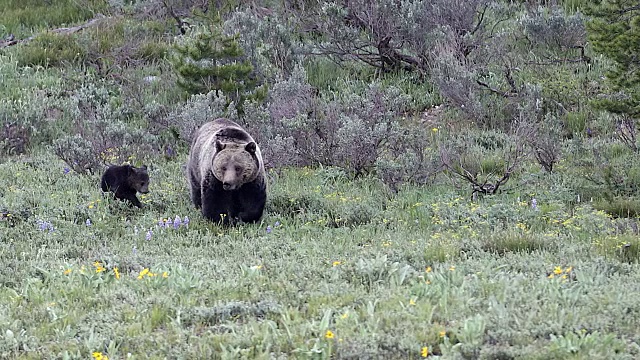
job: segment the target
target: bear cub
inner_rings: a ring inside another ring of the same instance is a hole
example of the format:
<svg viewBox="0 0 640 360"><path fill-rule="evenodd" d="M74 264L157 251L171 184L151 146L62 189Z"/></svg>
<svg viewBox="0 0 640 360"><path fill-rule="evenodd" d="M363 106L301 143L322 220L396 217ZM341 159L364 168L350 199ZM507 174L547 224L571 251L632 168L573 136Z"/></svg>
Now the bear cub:
<svg viewBox="0 0 640 360"><path fill-rule="evenodd" d="M251 223L259 221L264 211L267 195L267 187L266 174L260 149L252 137L239 125L231 120L220 118L205 124L196 131L190 150L187 167L187 177L191 192L191 199L196 208L201 209L203 216L211 221L225 225L240 223Z"/></svg>
<svg viewBox="0 0 640 360"><path fill-rule="evenodd" d="M136 196L137 191L144 194L148 193L149 177L146 165L138 168L130 165L112 165L107 168L101 179L101 188L103 192L113 192L115 197L120 200L128 200L134 205L141 208L142 204Z"/></svg>

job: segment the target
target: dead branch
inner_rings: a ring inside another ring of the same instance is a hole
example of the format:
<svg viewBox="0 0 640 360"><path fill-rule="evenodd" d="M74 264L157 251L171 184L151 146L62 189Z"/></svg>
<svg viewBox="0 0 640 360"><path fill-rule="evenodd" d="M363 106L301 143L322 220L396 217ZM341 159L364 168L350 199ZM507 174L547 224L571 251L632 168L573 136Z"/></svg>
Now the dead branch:
<svg viewBox="0 0 640 360"><path fill-rule="evenodd" d="M492 87L488 84L480 80L476 80L476 83L481 86L485 88L491 92L506 98L511 97L517 96L519 94L508 91L503 91Z"/></svg>
<svg viewBox="0 0 640 360"><path fill-rule="evenodd" d="M97 14L97 16L83 24L72 27L66 27L50 30L44 31L56 34L68 35L75 33L89 27L94 26L109 18L101 14ZM2 41L0 39L0 48L4 48L22 43L28 42L36 38L40 34L34 35L24 39L14 39Z"/></svg>

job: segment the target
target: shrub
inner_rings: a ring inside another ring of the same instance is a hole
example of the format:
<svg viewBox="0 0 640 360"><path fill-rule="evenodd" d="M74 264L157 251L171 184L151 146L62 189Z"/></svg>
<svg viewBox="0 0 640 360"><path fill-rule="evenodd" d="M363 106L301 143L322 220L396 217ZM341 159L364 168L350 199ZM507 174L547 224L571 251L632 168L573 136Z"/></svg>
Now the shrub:
<svg viewBox="0 0 640 360"><path fill-rule="evenodd" d="M124 162L141 162L158 149L156 137L150 134L141 126L137 126L124 107L113 101L109 90L104 83L97 85L91 81L84 84L64 105L67 111L72 114L75 133L56 140L53 145L56 155L66 162L71 169L80 173L93 173L100 169L102 164L120 164Z"/></svg>
<svg viewBox="0 0 640 360"><path fill-rule="evenodd" d="M285 78L291 75L296 65L302 61L299 49L301 45L297 39L292 16L287 19L275 13L264 16L258 15L255 10L249 9L235 11L223 25L224 31L226 35L238 34L237 41L242 48L245 55L252 65L257 76L263 81L274 81L278 78Z"/></svg>
<svg viewBox="0 0 640 360"><path fill-rule="evenodd" d="M218 95L215 91L211 91L206 94L197 94L190 97L184 105L179 106L168 115L167 124L176 131L180 139L187 144L191 144L193 133L202 125L214 119L222 117L235 118L236 114L233 107L229 107L229 103L227 99L224 95Z"/></svg>
<svg viewBox="0 0 640 360"><path fill-rule="evenodd" d="M173 68L179 78L177 84L189 94L207 93L211 91L219 92L233 101L238 109L242 110L242 105L246 99L259 99L264 98L265 88L257 88L257 80L255 76L253 66L244 58L244 52L237 42L235 36L224 35L217 24L213 23L201 28L175 46L175 55L172 59Z"/></svg>
<svg viewBox="0 0 640 360"><path fill-rule="evenodd" d="M16 155L25 153L30 143L31 131L23 125L19 125L15 123L4 123L0 129L0 152L0 156L12 155Z"/></svg>

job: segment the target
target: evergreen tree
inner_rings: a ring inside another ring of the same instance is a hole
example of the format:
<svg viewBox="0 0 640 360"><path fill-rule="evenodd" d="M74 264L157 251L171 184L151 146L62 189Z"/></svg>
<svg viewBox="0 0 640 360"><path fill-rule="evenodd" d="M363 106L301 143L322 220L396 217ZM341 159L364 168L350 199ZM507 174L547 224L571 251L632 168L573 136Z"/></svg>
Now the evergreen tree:
<svg viewBox="0 0 640 360"><path fill-rule="evenodd" d="M601 108L619 114L627 114L636 119L640 114L640 0L599 0L587 9L588 14L592 16L592 20L588 22L587 27L590 41L595 51L603 54L615 62L613 69L606 73L616 94L596 101L596 105Z"/></svg>
<svg viewBox="0 0 640 360"><path fill-rule="evenodd" d="M175 47L177 55L173 62L173 67L179 77L177 83L180 87L190 94L207 93L212 90L220 91L235 103L240 111L244 100L251 98L264 98L264 89L256 89L256 81L253 70L253 66L244 58L244 52L237 42L237 36L225 36L217 26L211 26L196 34L188 41Z"/></svg>

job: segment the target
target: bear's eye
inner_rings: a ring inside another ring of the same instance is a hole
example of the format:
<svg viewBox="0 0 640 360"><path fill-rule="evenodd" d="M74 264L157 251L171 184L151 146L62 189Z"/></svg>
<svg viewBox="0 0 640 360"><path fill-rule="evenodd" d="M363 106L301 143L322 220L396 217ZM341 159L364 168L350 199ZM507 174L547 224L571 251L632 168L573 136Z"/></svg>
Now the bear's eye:
<svg viewBox="0 0 640 360"><path fill-rule="evenodd" d="M220 169L222 169L222 171L226 171L227 170L226 166L224 166Z"/></svg>
<svg viewBox="0 0 640 360"><path fill-rule="evenodd" d="M241 168L239 167L235 167L235 171L238 172L242 171L241 170Z"/></svg>

